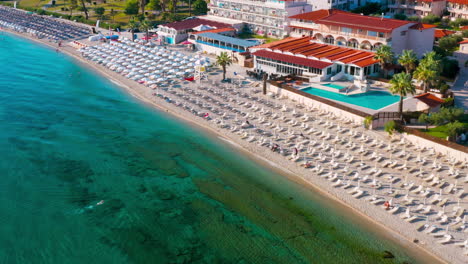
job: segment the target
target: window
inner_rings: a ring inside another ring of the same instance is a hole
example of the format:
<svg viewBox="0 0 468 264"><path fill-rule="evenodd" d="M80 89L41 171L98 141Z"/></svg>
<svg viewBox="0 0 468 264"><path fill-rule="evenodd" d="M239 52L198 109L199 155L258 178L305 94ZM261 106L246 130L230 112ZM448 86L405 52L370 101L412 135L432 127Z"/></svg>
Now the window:
<svg viewBox="0 0 468 264"><path fill-rule="evenodd" d="M346 65L345 68L345 72L344 70L345 74L348 74L348 67L350 67Z"/></svg>
<svg viewBox="0 0 468 264"><path fill-rule="evenodd" d="M341 27L341 31L344 33L351 33L352 31L352 29L350 28L345 27Z"/></svg>
<svg viewBox="0 0 468 264"><path fill-rule="evenodd" d="M408 31L401 31L400 34L401 36L405 36L407 32Z"/></svg>
<svg viewBox="0 0 468 264"><path fill-rule="evenodd" d="M327 75L330 75L332 73L332 69L333 68L329 67L327 69Z"/></svg>
<svg viewBox="0 0 468 264"><path fill-rule="evenodd" d="M378 36L381 38L384 38L385 37L385 33L381 32L378 32Z"/></svg>
<svg viewBox="0 0 468 264"><path fill-rule="evenodd" d="M377 37L375 36L377 36L377 32L373 31L369 31L367 32L368 34L366 35L371 36Z"/></svg>

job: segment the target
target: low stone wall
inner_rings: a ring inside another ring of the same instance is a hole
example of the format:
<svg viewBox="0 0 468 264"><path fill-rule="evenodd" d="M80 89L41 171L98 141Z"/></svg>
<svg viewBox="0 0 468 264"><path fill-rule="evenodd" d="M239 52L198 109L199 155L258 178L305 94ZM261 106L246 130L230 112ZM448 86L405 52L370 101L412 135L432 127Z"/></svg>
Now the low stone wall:
<svg viewBox="0 0 468 264"><path fill-rule="evenodd" d="M428 148L432 148L436 151L449 157L468 164L468 147L444 140L424 133L418 130L411 128L406 128L405 126L404 131L407 133L403 133L402 136L414 144L418 146L424 146Z"/></svg>
<svg viewBox="0 0 468 264"><path fill-rule="evenodd" d="M306 93L302 91L283 85L274 84L270 81L267 86L267 90L281 97L281 96L286 97L296 102L304 105L310 107L318 109L327 111L333 113L337 116L342 118L346 118L356 123L357 124L362 125L365 117L370 115L363 112L344 106L338 104L332 101Z"/></svg>

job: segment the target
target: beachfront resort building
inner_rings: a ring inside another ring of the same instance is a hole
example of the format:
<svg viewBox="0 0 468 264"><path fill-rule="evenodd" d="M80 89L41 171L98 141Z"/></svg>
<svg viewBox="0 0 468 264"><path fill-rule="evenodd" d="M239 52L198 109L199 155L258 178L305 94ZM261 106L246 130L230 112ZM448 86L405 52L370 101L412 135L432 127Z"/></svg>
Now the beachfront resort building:
<svg viewBox="0 0 468 264"><path fill-rule="evenodd" d="M446 0L390 0L387 6L389 10L387 15L392 16L396 14L403 14L407 16L413 16L424 17L430 14L433 14L438 16L442 16L444 11L446 8Z"/></svg>
<svg viewBox="0 0 468 264"><path fill-rule="evenodd" d="M220 33L223 32L226 34L229 34L236 30L232 26L232 25L215 21L204 19L198 18L194 18L161 25L158 26L158 35L162 38L165 43L170 44L174 44L179 43L187 39L190 33L195 32L211 30L217 30L212 32Z"/></svg>
<svg viewBox="0 0 468 264"><path fill-rule="evenodd" d="M307 3L307 0L211 0L209 4L209 11L207 19L216 19L219 21L227 23L244 23L252 33L278 38L282 38L288 34L288 26L289 16L311 11L312 9L311 5Z"/></svg>
<svg viewBox="0 0 468 264"><path fill-rule="evenodd" d="M391 47L394 53L398 55L405 49L409 49L414 50L419 57L433 49L434 33L434 26L423 24L416 22L361 15L335 9L326 9L295 15L290 17L291 36L296 37L301 37L306 36L311 37L311 42L367 51L373 51L381 45L387 45Z"/></svg>
<svg viewBox="0 0 468 264"><path fill-rule="evenodd" d="M313 82L319 82L327 80L333 81L342 79L353 80L365 80L366 76L379 74L380 68L377 60L375 60L373 52L326 44L318 43L311 37L306 36L298 38L291 37L278 41L250 48L251 53L254 57L254 67L259 70L269 73L284 75L292 74L306 78Z"/></svg>
<svg viewBox="0 0 468 264"><path fill-rule="evenodd" d="M468 19L468 0L448 0L447 3L447 11L451 14L449 15L452 20L454 20L458 18Z"/></svg>

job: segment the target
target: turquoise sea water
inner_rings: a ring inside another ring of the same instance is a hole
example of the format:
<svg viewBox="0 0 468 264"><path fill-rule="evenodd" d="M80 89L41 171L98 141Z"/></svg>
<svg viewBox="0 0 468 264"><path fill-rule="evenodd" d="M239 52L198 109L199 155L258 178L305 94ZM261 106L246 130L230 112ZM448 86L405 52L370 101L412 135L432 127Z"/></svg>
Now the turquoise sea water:
<svg viewBox="0 0 468 264"><path fill-rule="evenodd" d="M365 93L348 95L331 92L311 87L302 89L302 91L318 96L351 104L375 110L377 110L397 102L399 101L399 96L393 95L387 92L377 91L370 91Z"/></svg>
<svg viewBox="0 0 468 264"><path fill-rule="evenodd" d="M76 64L64 55L13 36L2 34L0 39L0 150L2 154L0 168L0 263L289 263L417 263L403 248L369 231L360 221L329 207L327 200L307 189L259 166L230 149L226 145L139 103L108 81ZM382 259L382 253L385 249L395 254L396 259Z"/></svg>

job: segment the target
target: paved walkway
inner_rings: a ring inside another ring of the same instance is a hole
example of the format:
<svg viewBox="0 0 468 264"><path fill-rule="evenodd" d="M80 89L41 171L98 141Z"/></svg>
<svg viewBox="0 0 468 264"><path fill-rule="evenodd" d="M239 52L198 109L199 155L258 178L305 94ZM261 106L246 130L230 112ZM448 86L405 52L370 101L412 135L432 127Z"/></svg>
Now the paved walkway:
<svg viewBox="0 0 468 264"><path fill-rule="evenodd" d="M465 109L465 112L468 111L468 68L465 67L460 69L460 72L458 77L452 88L453 91L455 95L455 105L464 109Z"/></svg>

